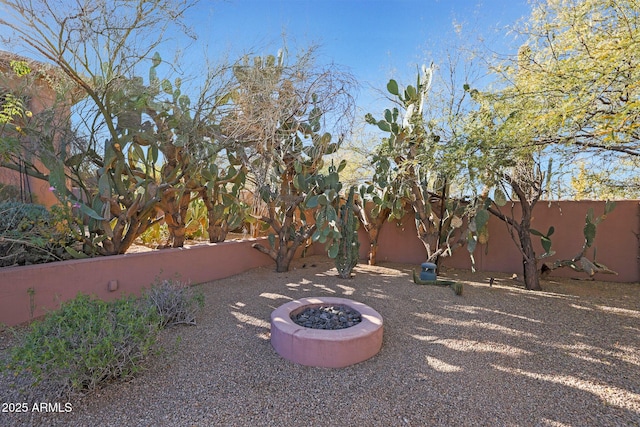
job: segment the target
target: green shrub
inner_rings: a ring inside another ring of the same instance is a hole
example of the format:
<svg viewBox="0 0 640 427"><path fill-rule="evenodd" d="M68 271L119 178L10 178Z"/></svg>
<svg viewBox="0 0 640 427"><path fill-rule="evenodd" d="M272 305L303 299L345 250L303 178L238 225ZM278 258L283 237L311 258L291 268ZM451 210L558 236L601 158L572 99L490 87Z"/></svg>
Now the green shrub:
<svg viewBox="0 0 640 427"><path fill-rule="evenodd" d="M20 199L20 192L19 188L13 185L5 184L0 183L0 202L7 201L14 201Z"/></svg>
<svg viewBox="0 0 640 427"><path fill-rule="evenodd" d="M65 247L71 245L77 240L72 232L68 222L63 219L57 214L61 209L54 210L54 215L41 205L10 201L8 202L0 202L0 266L23 265L41 263L71 258Z"/></svg>
<svg viewBox="0 0 640 427"><path fill-rule="evenodd" d="M204 306L204 297L202 293L195 293L193 289L178 281L166 280L162 280L153 285L150 290L145 293L145 297L147 304L155 310L161 319L161 326L163 327L181 324L195 325L197 312Z"/></svg>
<svg viewBox="0 0 640 427"><path fill-rule="evenodd" d="M51 313L42 320L33 323L21 344L11 349L12 364L8 367L17 374L26 371L32 374L36 384L44 380L53 381L61 386L63 392L74 391L90 391L108 381L130 377L140 371L142 362L149 352L156 340L160 323L157 313L146 304L130 297L108 302L92 299L85 295L78 295L76 298L63 304L59 310Z"/></svg>
<svg viewBox="0 0 640 427"><path fill-rule="evenodd" d="M40 205L24 203L16 201L0 202L0 211L3 215L0 215L0 233L12 232L13 231L27 232L32 230L41 228L49 223L50 217L49 213L45 207Z"/></svg>

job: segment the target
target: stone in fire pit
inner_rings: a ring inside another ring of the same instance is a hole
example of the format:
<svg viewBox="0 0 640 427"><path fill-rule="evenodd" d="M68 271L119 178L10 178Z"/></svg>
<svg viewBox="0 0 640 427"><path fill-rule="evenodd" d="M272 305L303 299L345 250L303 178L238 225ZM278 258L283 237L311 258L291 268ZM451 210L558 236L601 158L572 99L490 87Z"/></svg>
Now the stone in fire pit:
<svg viewBox="0 0 640 427"><path fill-rule="evenodd" d="M315 298L305 298L287 303L274 310L271 315L271 343L278 354L290 361L304 365L322 367L344 367L367 360L377 354L382 346L383 326L383 320L379 313L367 305L347 299L332 297L319 297ZM341 307L360 315L361 321L349 327L344 327L340 329L315 329L296 324L293 319L300 314L311 309L318 309L322 307Z"/></svg>
<svg viewBox="0 0 640 427"><path fill-rule="evenodd" d="M333 330L351 327L361 322L361 314L347 306L342 305L340 306L331 306L307 307L301 312L295 315L292 314L292 320L297 324L308 328Z"/></svg>

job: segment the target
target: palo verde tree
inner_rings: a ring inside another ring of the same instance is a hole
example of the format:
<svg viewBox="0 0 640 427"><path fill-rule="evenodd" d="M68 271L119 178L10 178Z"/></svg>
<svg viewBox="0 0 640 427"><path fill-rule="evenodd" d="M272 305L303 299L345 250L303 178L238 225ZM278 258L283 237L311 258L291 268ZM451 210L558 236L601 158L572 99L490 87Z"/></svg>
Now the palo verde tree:
<svg viewBox="0 0 640 427"><path fill-rule="evenodd" d="M519 97L528 108L519 112L524 138L537 146L545 146L556 151L555 156L568 156L572 161L575 156L591 165L592 173L582 177L615 195L622 185L632 192L638 181L637 171L640 164L640 84L640 58L637 53L640 49L640 11L637 0L561 0L557 1L536 1L529 19L516 28L523 40L517 60L506 61L494 70L511 83L513 96Z"/></svg>
<svg viewBox="0 0 640 427"><path fill-rule="evenodd" d="M403 214L405 203L414 209L417 233L427 252L427 261L438 262L440 258L451 254L454 249L463 245L467 240L467 232L462 218L470 212L463 200L450 198L450 185L457 171L449 167L450 163L445 142L439 135L433 132L432 124L427 122L423 111L433 74L433 66L428 68L424 66L416 81L416 86L409 85L402 91L395 80L390 80L387 89L397 106L391 109L386 109L382 119L376 119L370 114L366 115L365 120L389 135L383 139L375 158L377 171L375 176L385 181L390 174L383 169L397 168L397 172L393 178L396 182L390 186L396 191L392 204L383 203L379 206L388 206L391 210L390 216L398 218Z"/></svg>
<svg viewBox="0 0 640 427"><path fill-rule="evenodd" d="M531 222L533 218L533 210L544 194L550 179L552 162L549 160L547 171L542 169L544 153L532 143L532 139L526 139L527 131L522 132L523 119L529 106L513 95L511 86L499 91L481 93L465 85L479 105L478 109L468 115L466 155L468 162L470 175L477 178L484 189L480 197L476 214L476 225L487 224L490 213L503 221L522 255L524 282L527 289L540 290L540 273L538 267L538 259L533 244ZM513 195L520 202L518 214L513 203L502 209L507 205L508 195ZM478 243L487 243L486 233L478 233ZM524 78L520 74L516 79ZM493 197L489 194L493 188Z"/></svg>
<svg viewBox="0 0 640 427"><path fill-rule="evenodd" d="M487 201L486 208L508 225L522 254L525 285L528 289L540 289L537 261L530 234L541 236L548 257L551 229L547 234L531 229L533 209L548 187L551 170L544 172L541 166L552 156L566 164L578 156L603 156L620 160L611 164L636 163L639 155L637 119L639 111L638 64L638 9L635 1L563 0L550 2L536 2L531 17L520 29L526 40L517 54L492 69L504 84L501 89L481 93L470 90L481 107L470 116L471 156L483 159L476 171L486 185L500 191ZM521 202L520 220L498 209L497 201L505 202L504 193L514 195Z"/></svg>
<svg viewBox="0 0 640 427"><path fill-rule="evenodd" d="M331 124L335 133L347 131L354 104L351 93L353 78L333 65L325 68L315 65L313 48L300 55L292 65L286 63L285 55L256 57L250 62L248 57L233 70L238 86L231 98L235 108L221 120L221 129L226 138L232 139L245 148L243 159L260 198L266 204L266 211L257 218L270 228L269 245L255 244L255 248L273 258L278 272L287 271L297 249L312 238L323 241L338 237L336 204L339 199L340 184L338 174L345 164L330 168L328 173L323 174L324 156L335 152L340 145L341 137L336 140L331 133L324 131ZM317 207L315 222L307 218L311 209Z"/></svg>

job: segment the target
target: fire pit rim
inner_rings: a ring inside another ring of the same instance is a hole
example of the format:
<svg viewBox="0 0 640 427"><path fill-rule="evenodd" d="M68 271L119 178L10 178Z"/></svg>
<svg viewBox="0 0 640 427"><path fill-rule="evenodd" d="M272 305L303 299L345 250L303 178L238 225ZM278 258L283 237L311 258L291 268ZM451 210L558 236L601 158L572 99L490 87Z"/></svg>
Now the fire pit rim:
<svg viewBox="0 0 640 427"><path fill-rule="evenodd" d="M382 345L383 321L382 316L375 310L365 304L349 299L337 297L308 297L288 302L275 309L271 314L271 343L275 350L282 356L287 359L304 365L326 367L343 367L366 360L378 353ZM344 305L360 312L362 321L354 326L342 329L328 330L309 328L296 324L290 317L293 311L316 305ZM304 342L309 348L316 349L307 352L297 347ZM327 353L324 356L318 353Z"/></svg>

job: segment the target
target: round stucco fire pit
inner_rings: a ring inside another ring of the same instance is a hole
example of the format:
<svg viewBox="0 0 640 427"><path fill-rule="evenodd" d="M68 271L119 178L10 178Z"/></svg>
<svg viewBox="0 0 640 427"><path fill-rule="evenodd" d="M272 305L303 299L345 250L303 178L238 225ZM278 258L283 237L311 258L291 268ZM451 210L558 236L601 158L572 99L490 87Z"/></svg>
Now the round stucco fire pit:
<svg viewBox="0 0 640 427"><path fill-rule="evenodd" d="M304 298L284 304L271 313L271 343L277 353L286 359L296 363L309 366L338 368L351 365L369 359L379 352L382 345L383 327L383 320L380 314L367 305L347 299L334 297L319 297L315 298ZM361 321L355 325L346 328L329 330L308 328L295 323L292 318L309 307L346 306L360 313Z"/></svg>

